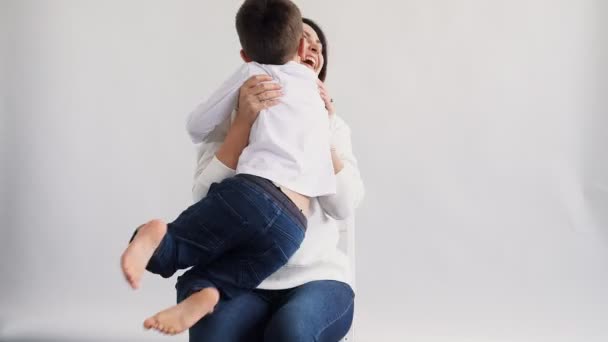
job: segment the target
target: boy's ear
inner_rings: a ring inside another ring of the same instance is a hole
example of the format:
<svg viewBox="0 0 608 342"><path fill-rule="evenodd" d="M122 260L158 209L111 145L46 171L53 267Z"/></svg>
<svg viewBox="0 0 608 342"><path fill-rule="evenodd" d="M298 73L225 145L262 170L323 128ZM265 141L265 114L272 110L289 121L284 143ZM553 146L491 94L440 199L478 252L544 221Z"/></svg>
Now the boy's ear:
<svg viewBox="0 0 608 342"><path fill-rule="evenodd" d="M240 55L244 62L248 63L252 61L251 58L248 57L246 53L245 53L243 49L240 50Z"/></svg>
<svg viewBox="0 0 608 342"><path fill-rule="evenodd" d="M301 37L299 43L298 50L297 54L300 60L301 61L305 59L306 49L306 41L304 37Z"/></svg>

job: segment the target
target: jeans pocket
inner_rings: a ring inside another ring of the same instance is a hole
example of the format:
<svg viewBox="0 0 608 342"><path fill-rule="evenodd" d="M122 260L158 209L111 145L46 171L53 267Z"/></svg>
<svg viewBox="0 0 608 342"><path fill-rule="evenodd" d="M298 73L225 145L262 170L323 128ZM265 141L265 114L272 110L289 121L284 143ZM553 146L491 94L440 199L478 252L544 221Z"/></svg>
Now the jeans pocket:
<svg viewBox="0 0 608 342"><path fill-rule="evenodd" d="M288 260L288 256L283 251L281 247L275 242L271 246L271 247L256 255L252 255L241 261L242 266L239 281L239 286L252 289L258 286L266 278L286 264Z"/></svg>

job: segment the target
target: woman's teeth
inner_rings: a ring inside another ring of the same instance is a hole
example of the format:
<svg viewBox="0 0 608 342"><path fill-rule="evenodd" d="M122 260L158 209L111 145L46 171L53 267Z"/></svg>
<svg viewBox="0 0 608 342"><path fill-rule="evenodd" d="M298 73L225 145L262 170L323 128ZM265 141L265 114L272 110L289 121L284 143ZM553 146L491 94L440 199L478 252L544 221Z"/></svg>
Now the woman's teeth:
<svg viewBox="0 0 608 342"><path fill-rule="evenodd" d="M314 69L315 64L313 60L309 59L305 59L307 60L304 60L304 63L311 68Z"/></svg>

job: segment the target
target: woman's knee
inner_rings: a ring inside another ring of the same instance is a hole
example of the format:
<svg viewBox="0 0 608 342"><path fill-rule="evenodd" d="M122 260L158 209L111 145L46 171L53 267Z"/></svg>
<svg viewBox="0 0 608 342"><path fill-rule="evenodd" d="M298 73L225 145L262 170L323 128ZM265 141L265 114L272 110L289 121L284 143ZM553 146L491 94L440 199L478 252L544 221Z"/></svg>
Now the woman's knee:
<svg viewBox="0 0 608 342"><path fill-rule="evenodd" d="M318 281L303 285L293 290L290 295L290 299L272 317L265 330L265 341L307 341L339 341L348 331L352 323L354 308L354 295L351 288L346 284L333 281Z"/></svg>

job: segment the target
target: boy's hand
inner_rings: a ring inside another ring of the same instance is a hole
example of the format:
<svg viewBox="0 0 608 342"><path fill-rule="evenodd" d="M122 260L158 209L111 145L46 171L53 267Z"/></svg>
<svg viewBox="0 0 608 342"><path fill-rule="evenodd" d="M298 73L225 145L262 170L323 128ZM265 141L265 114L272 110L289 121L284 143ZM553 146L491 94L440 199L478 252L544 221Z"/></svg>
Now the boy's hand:
<svg viewBox="0 0 608 342"><path fill-rule="evenodd" d="M330 96L328 91L325 85L321 80L317 80L321 97L323 100L325 104L325 106L328 111L329 115L331 115L335 114L335 109L333 101L333 98Z"/></svg>
<svg viewBox="0 0 608 342"><path fill-rule="evenodd" d="M277 83L272 81L272 77L265 75L256 75L249 78L241 87L239 93L239 98L237 108L237 115L235 120L242 120L251 126L261 110L274 106L280 102L279 99L283 94L281 90L281 86Z"/></svg>

